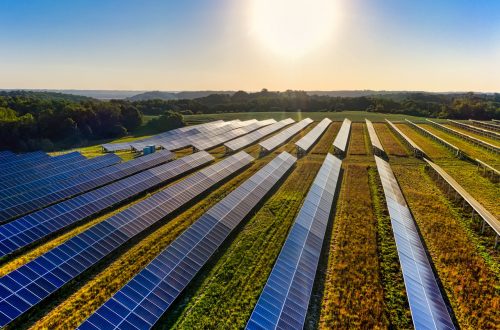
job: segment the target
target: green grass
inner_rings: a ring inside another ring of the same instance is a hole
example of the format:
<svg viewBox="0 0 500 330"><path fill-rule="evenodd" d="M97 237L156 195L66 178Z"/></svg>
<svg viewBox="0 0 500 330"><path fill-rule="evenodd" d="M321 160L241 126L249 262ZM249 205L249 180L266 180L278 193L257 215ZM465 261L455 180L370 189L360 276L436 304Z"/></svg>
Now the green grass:
<svg viewBox="0 0 500 330"><path fill-rule="evenodd" d="M188 115L184 116L188 124L192 125L220 119L225 120L230 120L239 119L241 120L256 119L260 120L272 118L276 120L281 120L289 117L295 120L303 119L308 117L314 120L321 120L324 118L329 118L334 121L340 121L346 118L358 122L364 122L365 118L370 120L373 122L383 122L386 118L392 121L402 121L406 118L412 120L421 121L425 118L406 115L391 114L375 113L363 111L346 111L342 112L260 112L228 113L210 114Z"/></svg>

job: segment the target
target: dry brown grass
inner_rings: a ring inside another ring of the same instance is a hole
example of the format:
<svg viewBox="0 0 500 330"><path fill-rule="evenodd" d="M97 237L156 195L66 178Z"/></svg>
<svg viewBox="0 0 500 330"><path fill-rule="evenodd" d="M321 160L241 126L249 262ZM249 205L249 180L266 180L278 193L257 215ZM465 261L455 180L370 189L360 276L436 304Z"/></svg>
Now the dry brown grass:
<svg viewBox="0 0 500 330"><path fill-rule="evenodd" d="M389 128L387 124L383 123L374 123L375 130L383 146L386 153L390 156L397 156L408 157L409 155L408 149L403 144L390 128Z"/></svg>
<svg viewBox="0 0 500 330"><path fill-rule="evenodd" d="M350 155L368 155L368 149L366 145L366 139L370 139L367 135L366 129L364 128L365 124L361 123L352 123L350 140L348 148Z"/></svg>

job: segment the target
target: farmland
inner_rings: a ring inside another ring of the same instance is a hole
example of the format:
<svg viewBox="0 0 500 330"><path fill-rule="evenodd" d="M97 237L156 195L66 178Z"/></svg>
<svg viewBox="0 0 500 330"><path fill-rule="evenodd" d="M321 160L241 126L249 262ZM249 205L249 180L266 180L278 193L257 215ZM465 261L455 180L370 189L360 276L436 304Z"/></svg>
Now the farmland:
<svg viewBox="0 0 500 330"><path fill-rule="evenodd" d="M371 150L367 129L361 116L353 118L346 156L343 160L340 185L327 228L305 325L306 329L390 328L403 329L412 328L412 318L386 202ZM345 112L329 117L335 120L308 153L302 157L280 183L233 232L191 282L155 326L164 329L223 329L242 328L246 325L308 191L340 127ZM424 162L412 156L401 140L383 120L384 115L363 112L372 120L396 177L414 217L454 321L463 329L491 328L499 323L500 294L499 289L500 271L498 250L493 247L490 230L482 235L477 224L440 188L425 169ZM295 154L295 143L316 125L317 121L270 153L262 156L257 142L243 149L255 158L253 163L199 196L189 204L132 239L54 294L49 301L33 309L11 324L10 328L75 328L117 292L208 210L283 151ZM498 204L499 186L482 176L473 164L456 158L444 147L405 124L397 123L398 127L413 140L495 216L500 215ZM149 193L136 196L126 205L116 207L54 235L1 262L0 275L4 276L87 230L164 189L182 181L183 177L165 183ZM498 164L498 157L429 125L423 126L473 155L477 155L494 164ZM223 145L209 150L216 163L227 157ZM78 149L89 158L102 154L100 145ZM193 115L191 123L212 120L211 115ZM191 147L175 151L177 158L192 154ZM132 159L133 153L124 151L118 154L125 160ZM324 113L307 113L308 117L318 120ZM220 117L231 120L231 113ZM295 117L286 112L282 118ZM403 118L386 116L397 121ZM133 141L136 137L121 140Z"/></svg>

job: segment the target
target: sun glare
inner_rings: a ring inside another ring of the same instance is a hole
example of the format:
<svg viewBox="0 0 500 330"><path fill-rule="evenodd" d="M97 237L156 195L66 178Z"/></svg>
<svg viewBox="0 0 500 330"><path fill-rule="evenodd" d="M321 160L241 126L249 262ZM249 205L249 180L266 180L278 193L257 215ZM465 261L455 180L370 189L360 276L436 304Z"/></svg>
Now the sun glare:
<svg viewBox="0 0 500 330"><path fill-rule="evenodd" d="M336 6L337 0L251 0L251 17L250 21L252 33L262 42L265 47L282 56L290 58L298 58L318 48L332 37L333 32L337 18L338 11Z"/></svg>

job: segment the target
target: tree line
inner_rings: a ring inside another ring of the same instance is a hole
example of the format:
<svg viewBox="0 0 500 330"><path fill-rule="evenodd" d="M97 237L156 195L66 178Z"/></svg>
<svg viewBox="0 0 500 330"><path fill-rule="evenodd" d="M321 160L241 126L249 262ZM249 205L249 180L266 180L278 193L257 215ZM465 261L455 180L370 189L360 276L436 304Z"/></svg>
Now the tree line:
<svg viewBox="0 0 500 330"><path fill-rule="evenodd" d="M102 101L86 97L59 93L19 91L0 92L0 148L21 151L40 149L49 150L85 145L90 141L121 137L137 130L144 122L144 115L159 116L145 125L149 134L175 128L185 125L183 115L196 114L242 112L317 112L364 111L397 114L405 114L424 117L466 119L500 119L500 94L453 93L448 94L426 93L401 93L353 97L333 97L325 95L311 95L304 91L296 91L274 92L264 89L254 93L239 91L233 94L214 94L194 99L166 100L155 99L141 100L118 100Z"/></svg>

